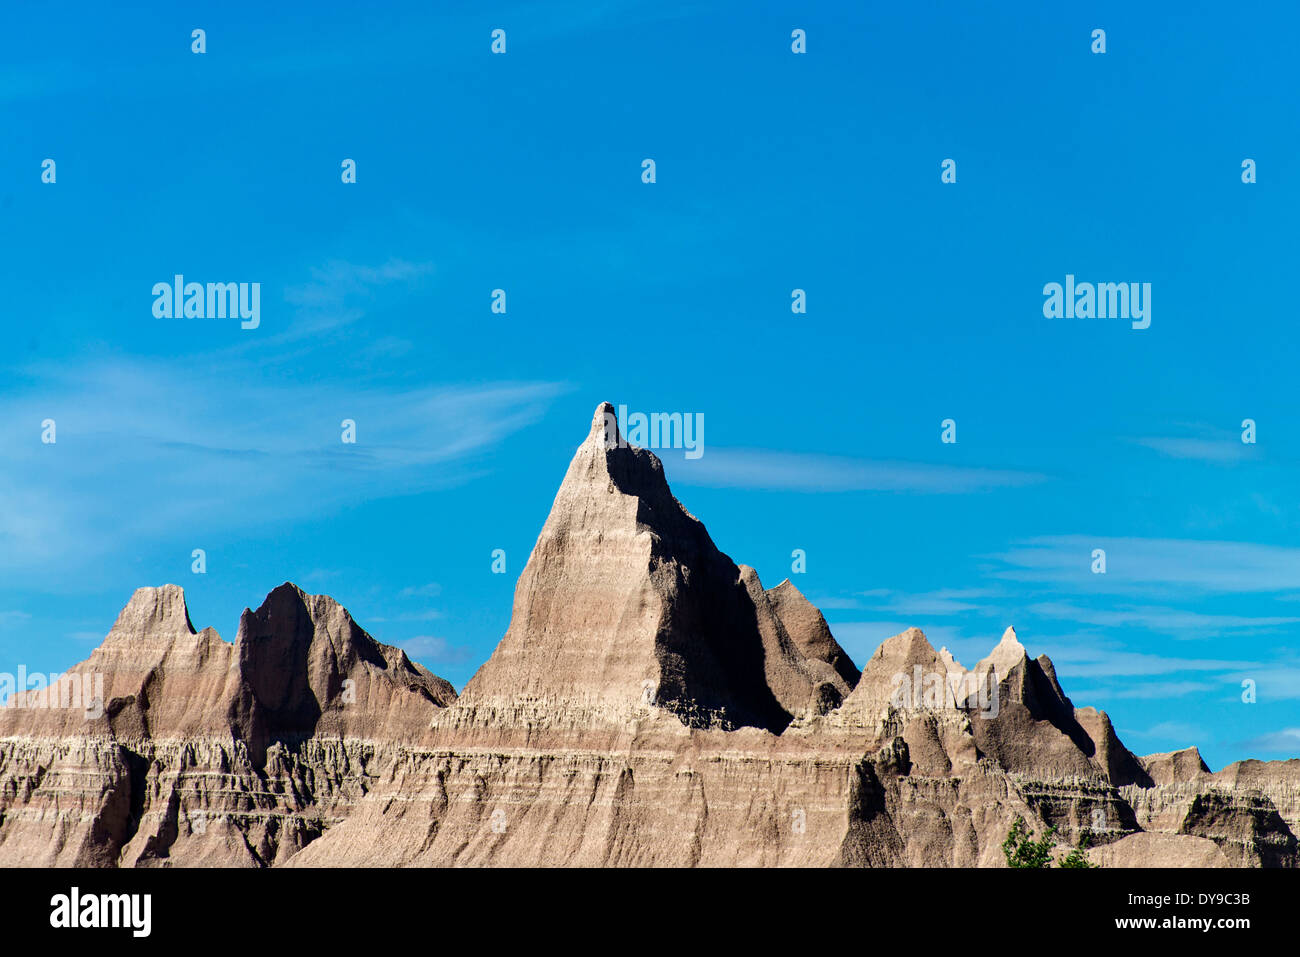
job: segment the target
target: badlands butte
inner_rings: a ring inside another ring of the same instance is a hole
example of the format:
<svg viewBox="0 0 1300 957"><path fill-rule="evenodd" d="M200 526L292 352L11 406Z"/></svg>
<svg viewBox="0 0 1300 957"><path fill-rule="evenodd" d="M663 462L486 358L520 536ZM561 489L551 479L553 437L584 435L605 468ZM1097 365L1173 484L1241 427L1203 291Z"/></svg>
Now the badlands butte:
<svg viewBox="0 0 1300 957"><path fill-rule="evenodd" d="M1196 749L1137 757L1124 747L1104 712L1072 706L1046 656L1031 659L1011 628L970 672L913 628L883 642L859 673L815 607L788 581L765 591L754 569L733 563L670 492L659 460L649 451L608 442L603 404L569 468L515 592L511 623L500 644L462 692L364 631L337 602L285 583L241 618L234 643L192 627L180 587L139 588L101 645L68 676L103 675L103 699L89 710L37 707L36 691L0 713L0 866L127 866L1006 866L1000 846L1016 817L1059 830L1062 854L1087 827L1092 833L1091 860L1104 866L1297 866L1300 761L1242 761L1211 774ZM899 678L919 671L956 693L899 697Z"/></svg>

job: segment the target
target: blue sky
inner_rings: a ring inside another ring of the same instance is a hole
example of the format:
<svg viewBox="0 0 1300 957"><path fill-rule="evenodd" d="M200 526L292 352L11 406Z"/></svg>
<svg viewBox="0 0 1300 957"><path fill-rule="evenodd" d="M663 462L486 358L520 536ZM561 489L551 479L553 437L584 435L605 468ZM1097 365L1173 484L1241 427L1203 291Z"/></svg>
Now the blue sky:
<svg viewBox="0 0 1300 957"><path fill-rule="evenodd" d="M795 577L860 664L888 635L915 624L970 665L1013 623L1032 654L1049 653L1074 703L1103 707L1139 754L1199 743L1210 763L1300 755L1300 521L1293 281L1297 249L1296 13L1277 4L1182 4L1175 19L1121 4L752 4L386 4L384 11L327 2L286 11L258 5L9 5L0 32L3 351L0 368L0 670L59 670L87 656L137 585L183 584L195 622L233 640L240 611L286 579L339 598L368 630L462 686L506 629L516 579L597 402L704 414L706 453L696 462L665 454L673 489L727 553L776 585L802 547L808 572ZM153 317L151 287L179 272L194 280L261 282L261 324ZM1042 286L1065 278L1152 283L1152 324L1044 318ZM341 419L357 420L358 444L339 442ZM791 289L807 290L808 314L790 313ZM507 30L507 54L488 52L493 28ZM191 549L207 550L207 574L190 573ZM807 30L808 54L790 53L793 28ZM491 289L507 290L507 314L489 311ZM357 184L340 183L342 159L357 160ZM1107 574L1090 573L1092 549L1107 550ZM508 575L490 573L494 548L506 549ZM44 418L57 420L57 444L39 442ZM1107 53L1090 53L1092 29L1107 30ZM940 184L943 159L957 160L957 183ZM1258 443L1240 442L1242 419L1257 421ZM957 443L940 443L942 419L957 421ZM1241 183L1242 159L1257 161L1258 183ZM206 29L207 53L190 52L192 29ZM641 183L642 159L657 161L657 183ZM56 159L57 182L41 183L42 159ZM1241 702L1241 680L1256 681L1257 703Z"/></svg>

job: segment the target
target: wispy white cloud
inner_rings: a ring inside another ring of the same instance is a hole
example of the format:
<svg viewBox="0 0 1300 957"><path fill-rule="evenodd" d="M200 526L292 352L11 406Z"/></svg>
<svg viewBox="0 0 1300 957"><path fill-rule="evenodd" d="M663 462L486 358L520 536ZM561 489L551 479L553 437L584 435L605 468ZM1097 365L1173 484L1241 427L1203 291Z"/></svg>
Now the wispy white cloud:
<svg viewBox="0 0 1300 957"><path fill-rule="evenodd" d="M369 616L367 620L372 623L379 624L384 624L396 622L424 622L436 620L443 617L443 613L436 609L423 609L414 611L400 612L384 616Z"/></svg>
<svg viewBox="0 0 1300 957"><path fill-rule="evenodd" d="M1272 753L1283 753L1291 756L1300 755L1300 727L1281 729L1258 736L1241 743L1238 747L1250 751Z"/></svg>
<svg viewBox="0 0 1300 957"><path fill-rule="evenodd" d="M1204 438L1168 437L1147 437L1131 440L1136 444L1149 448L1169 458L1224 464L1246 461L1258 457L1257 446L1241 442L1240 435L1236 433Z"/></svg>
<svg viewBox="0 0 1300 957"><path fill-rule="evenodd" d="M985 600L996 596L996 592L983 588L945 589L914 594L908 594L888 589L875 589L861 593L870 607L911 618L945 617L968 613L990 614L996 611L983 604Z"/></svg>
<svg viewBox="0 0 1300 957"><path fill-rule="evenodd" d="M1300 623L1300 617L1254 616L1211 614L1164 606L1124 606L1102 609L1089 608L1066 602L1044 602L1030 605L1027 611L1043 618L1104 627L1137 627L1183 637L1208 637L1223 631L1257 630Z"/></svg>
<svg viewBox="0 0 1300 957"><path fill-rule="evenodd" d="M1032 538L1018 542L1004 552L989 557L1003 566L992 571L996 577L1023 582L1070 583L1082 590L1095 592L1137 590L1151 584L1195 591L1232 592L1293 591L1300 587L1300 548L1241 542L1073 535ZM1093 549L1103 549L1106 554L1106 573L1092 574Z"/></svg>
<svg viewBox="0 0 1300 957"><path fill-rule="evenodd" d="M309 268L310 279L284 288L284 299L294 310L293 322L263 342L252 340L240 347L264 350L306 340L312 340L358 321L374 303L375 297L386 287L397 285L408 289L435 272L431 262L411 262L397 257L376 265L333 260L322 266ZM397 337L386 336L365 344L364 348L376 356L400 354L409 348L409 343Z"/></svg>
<svg viewBox="0 0 1300 957"><path fill-rule="evenodd" d="M1142 738L1166 739L1183 743L1178 747L1192 746L1198 742L1202 742L1207 738L1202 728L1194 724L1176 721L1164 721L1145 729L1124 729L1123 735Z"/></svg>
<svg viewBox="0 0 1300 957"><path fill-rule="evenodd" d="M1044 646L1051 645L1047 653L1058 669L1075 678L1144 677L1174 675L1186 672L1217 672L1227 682L1232 672L1244 669L1259 670L1265 667L1260 661L1177 656L1130 651L1115 643L1088 636L1076 636L1071 639L1045 639Z"/></svg>
<svg viewBox="0 0 1300 957"><path fill-rule="evenodd" d="M1245 667L1240 671L1229 676L1239 694L1243 682L1248 680L1254 683L1259 700L1271 701L1276 700L1293 700L1300 699L1300 668L1290 663L1273 662L1269 664L1258 664L1252 667Z"/></svg>
<svg viewBox="0 0 1300 957"><path fill-rule="evenodd" d="M854 598L834 596L830 597L809 597L809 601L822 611L833 610L848 610L859 609L863 607L862 602Z"/></svg>
<svg viewBox="0 0 1300 957"><path fill-rule="evenodd" d="M1223 691L1230 686L1223 682L1217 683L1202 681L1151 681L1128 686L1111 687L1090 689L1085 693L1090 697L1112 699L1147 700L1173 699L1195 694L1199 695Z"/></svg>
<svg viewBox="0 0 1300 957"><path fill-rule="evenodd" d="M285 288L285 300L291 304L301 306L336 306L352 295L369 293L373 288L396 282L408 282L432 274L434 267L430 262L411 262L401 259L391 259L376 266L334 259L323 266L310 268L310 281Z"/></svg>
<svg viewBox="0 0 1300 957"><path fill-rule="evenodd" d="M695 486L813 492L877 491L924 494L968 494L1002 488L1018 488L1044 481L1046 477L1037 473L1007 470L905 462L868 460L826 455L749 449L706 447L705 453L696 460L671 459L671 479L676 483Z"/></svg>
<svg viewBox="0 0 1300 957"><path fill-rule="evenodd" d="M429 635L422 635L392 642L397 646L402 648L414 660L427 664L454 665L472 662L479 654L471 647L452 644L442 637Z"/></svg>
<svg viewBox="0 0 1300 957"><path fill-rule="evenodd" d="M413 597L421 597L425 598L436 597L441 594L442 589L440 584L436 583L425 583L427 584L416 586L409 586L402 589L399 593L400 597L406 598Z"/></svg>
<svg viewBox="0 0 1300 957"><path fill-rule="evenodd" d="M197 535L208 529L264 526L306 515L320 515L345 503L446 487L466 481L486 468L484 456L512 435L539 421L553 399L566 389L557 383L525 382L407 388L377 384L261 380L237 364L218 373L242 370L242 375L207 374L162 361L119 361L26 370L29 387L0 402L0 445L9 457L0 484L7 506L0 514L0 571L45 574L51 566L66 574L71 563L127 553L135 542L171 535ZM38 424L47 417L57 420L57 444L41 445ZM356 444L341 442L343 419L356 421Z"/></svg>

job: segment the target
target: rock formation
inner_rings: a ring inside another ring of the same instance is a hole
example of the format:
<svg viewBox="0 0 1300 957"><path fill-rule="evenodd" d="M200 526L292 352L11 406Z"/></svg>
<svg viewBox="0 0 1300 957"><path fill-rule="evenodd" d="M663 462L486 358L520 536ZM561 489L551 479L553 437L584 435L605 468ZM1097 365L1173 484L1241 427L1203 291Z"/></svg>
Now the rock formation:
<svg viewBox="0 0 1300 957"><path fill-rule="evenodd" d="M461 706L492 715L517 716L533 713L547 720L584 724L595 719L618 728L647 703L671 712L690 727L759 727L778 734L797 713L837 705L850 687L831 662L802 655L752 568L738 566L716 548L702 524L673 498L656 455L606 438L608 405L597 408L588 437L574 457L516 589L511 624L500 644L463 690ZM785 603L803 628L815 627L792 598ZM847 657L828 634L824 652L838 661Z"/></svg>
<svg viewBox="0 0 1300 957"><path fill-rule="evenodd" d="M179 587L137 590L100 647L53 690L27 692L0 713L0 865L153 866L539 865L558 866L1003 866L1001 843L1016 816L1057 829L1064 843L1092 834L1091 859L1106 866L1296 866L1300 811L1300 762L1240 762L1212 775L1194 749L1138 758L1124 748L1105 713L1072 705L1047 657L1031 658L1010 627L988 656L968 670L914 628L885 640L859 672L820 613L788 580L765 591L754 569L732 562L672 494L654 454L618 442L603 404L571 463L517 587L510 628L462 693L362 630L336 601L284 584L242 616L234 643L192 627ZM63 702L98 679L103 687L73 708Z"/></svg>
<svg viewBox="0 0 1300 957"><path fill-rule="evenodd" d="M195 633L179 586L138 589L99 648L51 691L29 692L0 713L0 864L88 866L168 863L258 866L284 861L341 818L366 789L373 753L421 736L433 712L455 699L454 689L396 649L373 641L332 598L308 595L288 583L274 590L257 611L245 611L233 646L209 629ZM73 697L70 686L95 688L102 679L103 697L64 707Z"/></svg>

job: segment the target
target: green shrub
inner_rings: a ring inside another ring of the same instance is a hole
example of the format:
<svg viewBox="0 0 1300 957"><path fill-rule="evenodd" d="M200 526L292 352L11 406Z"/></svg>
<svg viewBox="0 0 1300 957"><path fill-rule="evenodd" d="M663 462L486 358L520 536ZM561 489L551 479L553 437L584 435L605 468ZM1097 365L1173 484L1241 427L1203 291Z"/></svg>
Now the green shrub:
<svg viewBox="0 0 1300 957"><path fill-rule="evenodd" d="M1038 841L1033 840L1033 834L1028 830L1022 817L1017 816L1007 837L1003 843L1002 848L1009 867L1016 868L1048 868L1051 863L1051 850L1054 844L1054 828L1049 827L1044 836Z"/></svg>
<svg viewBox="0 0 1300 957"><path fill-rule="evenodd" d="M1033 832L1028 829L1023 818L1017 816L1002 847L1008 866L1014 868L1051 868L1052 852L1055 845L1055 828L1049 827L1040 839L1034 840ZM1091 833L1086 829L1082 832L1078 845L1062 858L1058 866L1062 868L1083 869L1097 867L1086 858L1086 849L1091 839Z"/></svg>
<svg viewBox="0 0 1300 957"><path fill-rule="evenodd" d="M1060 868L1084 869L1093 868L1097 866L1089 862L1086 855L1086 849L1091 839L1091 832L1085 828L1080 837L1078 845L1059 862Z"/></svg>

